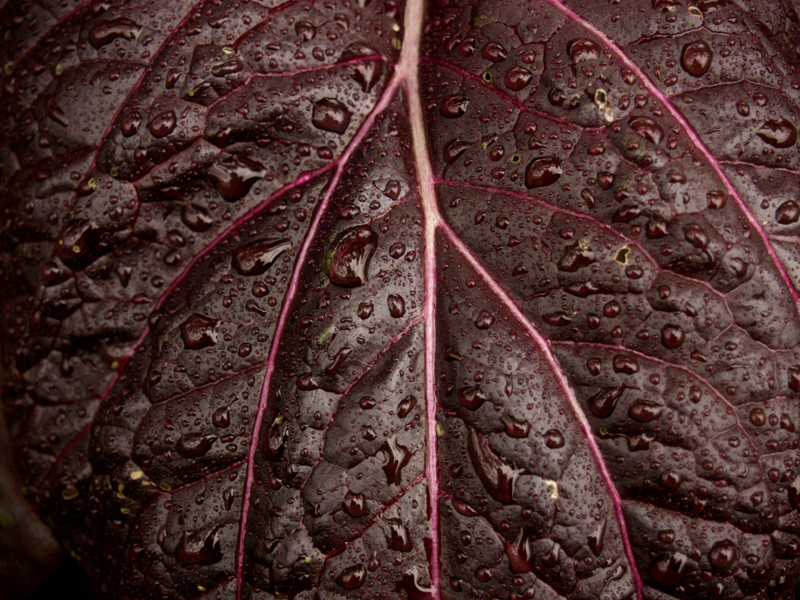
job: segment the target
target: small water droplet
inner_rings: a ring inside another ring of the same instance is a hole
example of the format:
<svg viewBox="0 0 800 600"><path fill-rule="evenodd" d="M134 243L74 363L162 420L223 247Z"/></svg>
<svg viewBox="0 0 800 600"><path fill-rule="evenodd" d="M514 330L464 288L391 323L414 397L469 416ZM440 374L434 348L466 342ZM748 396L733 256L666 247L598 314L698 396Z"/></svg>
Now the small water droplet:
<svg viewBox="0 0 800 600"><path fill-rule="evenodd" d="M278 240L268 239L266 240L258 240L247 244L237 249L232 260L232 265L236 271L245 276L257 276L265 273L282 253L290 249L292 245L289 240Z"/></svg>
<svg viewBox="0 0 800 600"><path fill-rule="evenodd" d="M390 294L387 299L387 303L390 315L394 318L399 318L405 315L405 302L402 296L395 294Z"/></svg>
<svg viewBox="0 0 800 600"><path fill-rule="evenodd" d="M311 40L316 36L317 32L317 28L311 23L303 20L299 21L295 24L295 33L305 41Z"/></svg>
<svg viewBox="0 0 800 600"><path fill-rule="evenodd" d="M174 130L177 121L176 116L173 110L167 110L155 115L147 124L148 129L153 136L157 138L162 138L170 134Z"/></svg>
<svg viewBox="0 0 800 600"><path fill-rule="evenodd" d="M778 120L767 120L761 127L757 133L758 137L768 144L776 148L782 149L794 146L797 140L797 131L795 126L786 119L780 119Z"/></svg>
<svg viewBox="0 0 800 600"><path fill-rule="evenodd" d="M689 43L683 46L680 62L682 67L686 72L694 77L700 77L707 73L712 63L713 53L708 44L701 40Z"/></svg>
<svg viewBox="0 0 800 600"><path fill-rule="evenodd" d="M206 528L189 533L183 533L175 550L175 559L181 566L202 565L212 565L222 560L223 556L219 536L220 525Z"/></svg>
<svg viewBox="0 0 800 600"><path fill-rule="evenodd" d="M369 263L377 247L378 241L378 235L368 227L362 228L356 227L340 232L334 239L326 257L325 271L332 283L342 287L357 287L363 285L367 280Z"/></svg>
<svg viewBox="0 0 800 600"><path fill-rule="evenodd" d="M180 328L180 332L186 349L201 349L216 344L218 336L216 329L217 321L201 315L191 314L182 324Z"/></svg>
<svg viewBox="0 0 800 600"><path fill-rule="evenodd" d="M176 450L183 458L196 458L204 456L210 450L217 438L213 436L201 434L188 434L181 437L176 444Z"/></svg>
<svg viewBox="0 0 800 600"><path fill-rule="evenodd" d="M552 156L547 156L535 159L528 164L525 175L525 184L527 188L543 187L556 182L562 174L561 163L560 159Z"/></svg>
<svg viewBox="0 0 800 600"><path fill-rule="evenodd" d="M347 590L354 590L360 588L366 580L366 569L361 563L347 568L336 578L336 583Z"/></svg>
<svg viewBox="0 0 800 600"><path fill-rule="evenodd" d="M645 400L637 400L629 407L628 414L633 420L643 423L647 423L658 419L663 411L664 406Z"/></svg>
<svg viewBox="0 0 800 600"><path fill-rule="evenodd" d="M553 449L562 448L565 444L565 439L562 433L555 429L550 429L544 433L544 438L545 444L548 448Z"/></svg>
<svg viewBox="0 0 800 600"><path fill-rule="evenodd" d="M338 100L331 98L323 98L314 104L312 115L312 124L319 129L332 132L340 135L345 132L351 120L352 114L344 104Z"/></svg>
<svg viewBox="0 0 800 600"><path fill-rule="evenodd" d="M444 97L441 102L439 109L442 116L449 118L456 118L461 116L465 113L469 103L469 98L460 94L452 94Z"/></svg>
<svg viewBox="0 0 800 600"><path fill-rule="evenodd" d="M198 207L192 204L188 204L183 206L181 213L181 218L185 225L191 230L197 232L203 232L208 230L213 223L213 221L204 208Z"/></svg>

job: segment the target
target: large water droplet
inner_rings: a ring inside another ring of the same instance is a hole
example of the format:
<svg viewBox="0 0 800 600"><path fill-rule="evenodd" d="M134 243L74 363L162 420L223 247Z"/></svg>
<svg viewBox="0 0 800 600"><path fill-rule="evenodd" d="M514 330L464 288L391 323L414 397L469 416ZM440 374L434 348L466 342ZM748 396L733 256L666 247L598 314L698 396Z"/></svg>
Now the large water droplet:
<svg viewBox="0 0 800 600"><path fill-rule="evenodd" d="M683 578L683 572L688 561L688 557L678 552L661 557L652 563L650 569L650 573L654 580L658 583L665 586L676 586Z"/></svg>
<svg viewBox="0 0 800 600"><path fill-rule="evenodd" d="M433 589L422 585L419 580L419 574L415 569L413 573L405 573L401 581L396 586L396 591L404 590L406 592L408 600L431 600L433 597Z"/></svg>
<svg viewBox="0 0 800 600"><path fill-rule="evenodd" d="M781 119L777 120L768 120L762 125L757 134L764 142L776 148L782 149L794 146L797 140L797 131L795 126L786 119Z"/></svg>
<svg viewBox="0 0 800 600"><path fill-rule="evenodd" d="M505 60L507 53L506 49L498 43L494 42L489 42L482 48L482 56L486 59L496 63Z"/></svg>
<svg viewBox="0 0 800 600"><path fill-rule="evenodd" d="M213 414L212 417L212 422L215 427L222 428L227 428L230 424L230 414L229 407L226 406L218 408Z"/></svg>
<svg viewBox="0 0 800 600"><path fill-rule="evenodd" d="M469 98L460 94L452 94L444 97L441 102L439 109L442 116L449 118L457 118L464 114L469 104Z"/></svg>
<svg viewBox="0 0 800 600"><path fill-rule="evenodd" d="M216 329L217 321L201 315L193 314L183 322L180 328L180 332L184 345L188 349L201 349L216 344L218 336Z"/></svg>
<svg viewBox="0 0 800 600"><path fill-rule="evenodd" d="M378 235L368 227L363 228L355 227L341 232L334 238L331 248L326 256L325 271L332 283L342 287L357 287L363 285L367 280L369 263L377 247L378 241Z"/></svg>
<svg viewBox="0 0 800 600"><path fill-rule="evenodd" d="M369 511L364 494L348 491L343 502L343 510L350 516L354 518L359 518L368 515Z"/></svg>
<svg viewBox="0 0 800 600"><path fill-rule="evenodd" d="M509 70L504 77L504 82L507 88L513 91L519 91L525 88L533 78L533 74L528 70L520 66L516 66Z"/></svg>
<svg viewBox="0 0 800 600"><path fill-rule="evenodd" d="M118 38L122 38L128 40L135 40L140 33L141 29L137 23L127 18L122 17L113 20L102 22L93 27L89 35L89 42L96 50Z"/></svg>
<svg viewBox="0 0 800 600"><path fill-rule="evenodd" d="M402 552L410 552L414 546L409 532L402 522L397 519L386 519L387 531L387 544L390 549Z"/></svg>
<svg viewBox="0 0 800 600"><path fill-rule="evenodd" d="M219 161L213 164L209 169L209 174L215 181L217 189L226 201L233 202L242 198L248 193L254 182L263 177L266 172L263 166L259 163L246 158L234 155L226 155Z"/></svg>
<svg viewBox="0 0 800 600"><path fill-rule="evenodd" d="M588 537L589 548L595 556L599 556L602 553L604 545L604 541L607 525L607 519L603 518L597 527Z"/></svg>
<svg viewBox="0 0 800 600"><path fill-rule="evenodd" d="M486 310L481 310L475 321L476 328L481 329L488 329L494 322L494 316Z"/></svg>
<svg viewBox="0 0 800 600"><path fill-rule="evenodd" d="M549 185L557 181L562 174L561 163L560 159L552 156L546 156L535 159L528 164L525 175L525 185L529 188L541 187Z"/></svg>
<svg viewBox="0 0 800 600"><path fill-rule="evenodd" d="M613 412L619 399L626 388L622 386L617 388L607 388L602 390L590 398L587 403L590 411L593 415L599 418L608 418Z"/></svg>
<svg viewBox="0 0 800 600"><path fill-rule="evenodd" d="M396 439L396 436L392 436L382 445L381 450L385 455L386 461L382 468L387 478L388 484L400 484L402 479L402 469L409 463L411 456L411 451L406 447L399 444Z"/></svg>
<svg viewBox="0 0 800 600"><path fill-rule="evenodd" d="M503 416L502 420L505 427L505 432L509 437L516 438L526 438L530 430L530 423L525 420L518 420L506 413Z"/></svg>
<svg viewBox="0 0 800 600"><path fill-rule="evenodd" d="M464 407L470 410L477 410L487 399L479 385L474 386L464 387L458 390L458 394L460 402Z"/></svg>
<svg viewBox="0 0 800 600"><path fill-rule="evenodd" d="M467 141L455 139L446 144L443 150L443 158L447 164L451 164L473 144Z"/></svg>
<svg viewBox="0 0 800 600"><path fill-rule="evenodd" d="M183 458L198 458L204 456L210 450L217 438L214 436L202 434L188 434L181 437L176 444L176 450Z"/></svg>
<svg viewBox="0 0 800 600"><path fill-rule="evenodd" d="M525 535L524 531L520 529L517 536L512 544L506 544L506 551L509 561L509 565L512 573L519 574L531 572L532 568L530 563L532 556L530 541L529 537Z"/></svg>
<svg viewBox="0 0 800 600"><path fill-rule="evenodd" d="M559 431L555 429L550 429L544 433L544 438L545 444L548 448L555 449L563 447L565 444L565 440L563 434Z"/></svg>
<svg viewBox="0 0 800 600"><path fill-rule="evenodd" d="M410 395L401 400L398 404L397 411L397 416L402 419L409 415L411 411L417 404L417 400L414 395Z"/></svg>
<svg viewBox="0 0 800 600"><path fill-rule="evenodd" d="M248 276L256 276L265 273L282 253L290 249L292 245L289 240L276 240L268 239L266 240L258 240L250 243L237 249L232 260L232 265L241 275Z"/></svg>
<svg viewBox="0 0 800 600"><path fill-rule="evenodd" d="M338 100L331 98L323 98L314 104L312 115L312 124L319 129L332 132L340 135L345 132L351 120L352 114L344 104Z"/></svg>
<svg viewBox="0 0 800 600"><path fill-rule="evenodd" d="M629 407L628 414L633 420L643 423L647 423L658 419L663 411L664 406L645 400L637 400Z"/></svg>
<svg viewBox="0 0 800 600"><path fill-rule="evenodd" d="M377 57L373 60L362 60L355 63L350 66L351 77L359 84L363 92L369 93L380 78L384 70L384 65L378 51L368 45L358 42L347 47L339 58L339 62L358 61L356 60L372 56Z"/></svg>
<svg viewBox="0 0 800 600"><path fill-rule="evenodd" d="M567 43L567 50L570 57L574 62L578 62L590 60L595 60L599 58L601 51L599 45L590 39L582 38L576 38Z"/></svg>
<svg viewBox="0 0 800 600"><path fill-rule="evenodd" d="M302 19L295 24L295 31L297 35L303 39L303 41L308 41L316 37L317 32L317 28L311 23Z"/></svg>
<svg viewBox="0 0 800 600"><path fill-rule="evenodd" d="M367 572L365 568L361 563L347 568L336 578L336 583L347 590L354 590L360 588L365 581Z"/></svg>
<svg viewBox="0 0 800 600"><path fill-rule="evenodd" d="M789 200L784 202L776 209L775 214L776 221L780 224L788 225L797 222L800 218L800 207L796 202Z"/></svg>
<svg viewBox="0 0 800 600"><path fill-rule="evenodd" d="M205 209L192 204L188 204L183 206L181 213L181 219L188 228L196 232L203 232L208 230L212 226L213 221Z"/></svg>
<svg viewBox="0 0 800 600"><path fill-rule="evenodd" d="M405 302L402 296L395 294L390 294L387 299L387 303L390 315L394 318L399 318L405 315Z"/></svg>
<svg viewBox="0 0 800 600"><path fill-rule="evenodd" d="M189 533L182 534L175 550L175 559L181 566L202 565L212 565L222 560L223 556L220 545L219 534L220 524L216 526L202 529Z"/></svg>
<svg viewBox="0 0 800 600"><path fill-rule="evenodd" d="M732 540L724 539L714 544L709 554L709 560L713 568L722 571L726 571L733 567L737 562L738 556L737 546Z"/></svg>
<svg viewBox="0 0 800 600"><path fill-rule="evenodd" d="M661 342L664 347L668 349L678 349L683 343L685 336L683 329L679 325L666 324L661 331Z"/></svg>
<svg viewBox="0 0 800 600"><path fill-rule="evenodd" d="M485 489L496 500L504 504L511 504L513 497L513 486L522 471L512 467L501 460L494 452L489 445L487 438L472 428L468 427L468 438L467 442L468 452L475 470Z"/></svg>
<svg viewBox="0 0 800 600"><path fill-rule="evenodd" d="M655 144L659 143L663 137L663 130L659 124L656 121L649 117L643 116L638 116L630 119L629 124L632 129L639 135L645 139Z"/></svg>
<svg viewBox="0 0 800 600"><path fill-rule="evenodd" d="M156 115L149 121L147 125L148 129L153 136L157 138L161 138L166 136L174 130L177 121L175 113L171 110L167 110Z"/></svg>
<svg viewBox="0 0 800 600"><path fill-rule="evenodd" d="M681 57L681 66L686 72L695 77L700 77L709 71L712 62L713 52L706 42L701 40L690 43L683 46Z"/></svg>

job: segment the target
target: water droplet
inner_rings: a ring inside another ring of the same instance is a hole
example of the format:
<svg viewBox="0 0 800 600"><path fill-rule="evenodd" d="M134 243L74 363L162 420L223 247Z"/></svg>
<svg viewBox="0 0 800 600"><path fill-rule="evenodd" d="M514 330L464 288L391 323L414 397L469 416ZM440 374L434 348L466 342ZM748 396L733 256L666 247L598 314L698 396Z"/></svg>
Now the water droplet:
<svg viewBox="0 0 800 600"><path fill-rule="evenodd" d="M402 191L402 187L399 181L395 180L389 180L386 185L384 192L387 196L396 201L399 198Z"/></svg>
<svg viewBox="0 0 800 600"><path fill-rule="evenodd" d="M230 415L229 408L226 406L218 408L213 414L212 417L212 422L216 427L221 428L225 428L229 426L230 422Z"/></svg>
<svg viewBox="0 0 800 600"><path fill-rule="evenodd" d="M639 366L638 362L634 357L625 355L615 355L613 359L613 368L616 373L629 374L635 373L639 371Z"/></svg>
<svg viewBox="0 0 800 600"><path fill-rule="evenodd" d="M487 399L483 393L481 387L476 385L477 386L464 387L458 390L459 400L464 407L470 410L477 410Z"/></svg>
<svg viewBox="0 0 800 600"><path fill-rule="evenodd" d="M557 312L542 314L542 320L549 325L559 327L568 325L571 323L571 319L562 311L555 311Z"/></svg>
<svg viewBox="0 0 800 600"><path fill-rule="evenodd" d="M368 302L363 302L359 304L357 311L357 315L363 320L369 318L373 312L374 308L372 302L366 301Z"/></svg>
<svg viewBox="0 0 800 600"><path fill-rule="evenodd" d="M585 38L577 38L567 43L567 52L572 60L576 62L581 62L587 60L597 60L600 56L600 47L594 42Z"/></svg>
<svg viewBox="0 0 800 600"><path fill-rule="evenodd" d="M176 450L183 458L197 458L205 455L210 450L217 438L213 436L201 434L187 434L180 438L176 445Z"/></svg>
<svg viewBox="0 0 800 600"><path fill-rule="evenodd" d="M401 400L398 404L397 411L397 416L402 419L409 415L411 411L416 405L417 401L414 396L410 395Z"/></svg>
<svg viewBox="0 0 800 600"><path fill-rule="evenodd" d="M683 330L679 325L666 324L661 331L661 344L668 349L678 349L683 343L685 335Z"/></svg>
<svg viewBox="0 0 800 600"><path fill-rule="evenodd" d="M658 419L663 411L664 406L645 400L637 400L629 407L628 414L633 420L643 423L647 423Z"/></svg>
<svg viewBox="0 0 800 600"><path fill-rule="evenodd" d="M468 426L468 438L467 442L468 452L475 470L485 489L496 500L504 504L511 504L513 497L513 486L521 471L512 467L501 460L494 452L489 445L487 438L472 428Z"/></svg>
<svg viewBox="0 0 800 600"><path fill-rule="evenodd" d="M408 529L398 519L386 519L385 521L388 526L387 531L387 544L390 549L402 552L410 552L414 546Z"/></svg>
<svg viewBox="0 0 800 600"><path fill-rule="evenodd" d="M553 449L562 448L565 444L565 439L562 433L555 429L550 429L544 433L544 438L545 444L548 448Z"/></svg>
<svg viewBox="0 0 800 600"><path fill-rule="evenodd" d="M507 413L503 415L502 421L505 426L505 432L509 437L516 438L526 438L530 430L530 423L524 420L517 420Z"/></svg>
<svg viewBox="0 0 800 600"><path fill-rule="evenodd" d="M534 160L530 162L526 169L525 178L525 184L527 188L543 187L551 184L557 181L562 174L561 163L560 159L552 156L545 156Z"/></svg>
<svg viewBox="0 0 800 600"><path fill-rule="evenodd" d="M473 143L462 140L454 139L446 144L443 150L443 158L447 164L451 164L470 147Z"/></svg>
<svg viewBox="0 0 800 600"><path fill-rule="evenodd" d="M654 580L658 583L665 586L674 586L681 582L683 578L683 572L688 561L687 557L680 553L677 552L661 557L652 563L650 569L650 573Z"/></svg>
<svg viewBox="0 0 800 600"><path fill-rule="evenodd" d="M496 63L505 60L507 53L506 49L498 43L494 42L489 42L482 48L482 56L486 59Z"/></svg>
<svg viewBox="0 0 800 600"><path fill-rule="evenodd" d="M180 332L186 349L201 349L216 344L218 336L216 329L217 321L201 315L193 314L182 323L180 328Z"/></svg>
<svg viewBox="0 0 800 600"><path fill-rule="evenodd" d="M292 245L289 240L276 240L268 239L266 240L258 240L250 243L237 249L232 260L232 265L236 271L245 276L256 276L265 273L282 253L290 249Z"/></svg>
<svg viewBox="0 0 800 600"><path fill-rule="evenodd" d="M316 36L317 32L317 28L311 23L307 21L298 21L295 25L295 33L305 41L312 40Z"/></svg>
<svg viewBox="0 0 800 600"><path fill-rule="evenodd" d="M783 203L776 209L775 214L776 221L780 224L788 225L797 222L800 217L800 207L796 202L789 200Z"/></svg>
<svg viewBox="0 0 800 600"><path fill-rule="evenodd" d="M369 514L369 509L364 494L348 491L343 502L343 510L350 516L354 518L358 518L366 516Z"/></svg>
<svg viewBox="0 0 800 600"><path fill-rule="evenodd" d="M56 97L51 97L47 104L46 114L57 123L63 127L67 127L69 124L69 120L61 107L57 103Z"/></svg>
<svg viewBox="0 0 800 600"><path fill-rule="evenodd" d="M177 121L176 116L173 110L168 110L155 115L147 124L148 129L153 136L157 138L162 138L168 135L174 130Z"/></svg>
<svg viewBox="0 0 800 600"><path fill-rule="evenodd" d="M347 590L354 590L360 588L365 581L367 572L365 568L361 563L347 568L336 578L336 583Z"/></svg>
<svg viewBox="0 0 800 600"><path fill-rule="evenodd" d="M319 129L332 132L340 135L345 132L351 120L352 114L344 104L338 100L331 98L323 98L314 104L312 115L312 124Z"/></svg>
<svg viewBox="0 0 800 600"><path fill-rule="evenodd" d="M763 409L759 408L754 408L749 415L749 420L753 425L758 427L763 426L766 422L766 415Z"/></svg>
<svg viewBox="0 0 800 600"><path fill-rule="evenodd" d="M88 38L91 44L96 50L118 38L122 38L131 41L137 38L141 30L137 23L125 17L103 22L92 28Z"/></svg>
<svg viewBox="0 0 800 600"><path fill-rule="evenodd" d="M643 116L638 116L630 119L629 124L632 129L641 137L655 144L659 143L663 137L663 130L659 124L656 121L649 117Z"/></svg>
<svg viewBox="0 0 800 600"><path fill-rule="evenodd" d="M402 257L405 253L406 248L404 244L399 242L392 245L389 249L389 255L393 258L398 258Z"/></svg>
<svg viewBox="0 0 800 600"><path fill-rule="evenodd" d="M423 586L419 581L419 575L416 569L411 573L405 573L401 581L396 586L396 591L404 590L406 592L408 600L431 600L433 597L432 588Z"/></svg>
<svg viewBox="0 0 800 600"><path fill-rule="evenodd" d="M246 158L234 155L225 155L222 159L214 163L208 170L209 175L214 179L217 189L224 199L229 202L234 202L244 197L248 193L254 182L263 177L266 172L263 166L259 163Z"/></svg>
<svg viewBox="0 0 800 600"><path fill-rule="evenodd" d="M475 321L475 326L479 329L488 329L494 322L494 316L486 310L481 310L481 311Z"/></svg>
<svg viewBox="0 0 800 600"><path fill-rule="evenodd" d="M794 125L785 119L778 120L767 120L761 127L757 133L758 137L768 144L776 148L782 149L794 146L797 140L797 131Z"/></svg>
<svg viewBox="0 0 800 600"><path fill-rule="evenodd" d="M509 70L504 77L504 82L507 88L513 91L519 91L525 88L533 78L533 74L528 70L520 66L516 66Z"/></svg>
<svg viewBox="0 0 800 600"><path fill-rule="evenodd" d="M478 567L474 572L474 577L479 581L485 583L492 579L492 575L491 570L485 567Z"/></svg>
<svg viewBox="0 0 800 600"><path fill-rule="evenodd" d="M378 51L368 45L358 42L347 47L339 58L339 62L345 62L354 61L375 55L375 60L362 60L350 66L351 77L358 83L364 93L369 93L382 75L384 70L384 65Z"/></svg>
<svg viewBox="0 0 800 600"><path fill-rule="evenodd" d="M212 565L222 560L223 556L220 545L219 532L221 525L206 528L189 533L183 533L175 550L175 559L181 566L202 565Z"/></svg>
<svg viewBox="0 0 800 600"><path fill-rule="evenodd" d="M603 518L597 527L588 537L589 548L595 556L599 556L602 553L604 545L604 541L607 525L607 519Z"/></svg>
<svg viewBox="0 0 800 600"><path fill-rule="evenodd" d="M364 396L359 401L359 406L364 410L368 410L374 408L377 404L374 398L370 396Z"/></svg>
<svg viewBox="0 0 800 600"><path fill-rule="evenodd" d="M213 221L205 209L196 206L192 204L182 206L181 218L185 225L191 230L197 232L203 232L208 230L213 223Z"/></svg>
<svg viewBox="0 0 800 600"><path fill-rule="evenodd" d="M401 484L401 475L402 469L409 463L411 456L411 451L406 447L399 444L396 439L396 436L391 436L382 446L380 450L383 452L386 458L386 462L382 467L387 478L387 484Z"/></svg>
<svg viewBox="0 0 800 600"><path fill-rule="evenodd" d="M363 228L355 227L341 232L334 238L331 248L326 257L325 270L332 284L344 287L357 287L363 285L367 280L369 263L377 247L378 241L378 235L368 227Z"/></svg>
<svg viewBox="0 0 800 600"><path fill-rule="evenodd" d="M737 563L738 557L737 545L731 540L725 539L714 544L709 554L709 560L713 568L722 571L727 571Z"/></svg>
<svg viewBox="0 0 800 600"><path fill-rule="evenodd" d="M707 73L712 63L713 53L707 42L701 40L690 43L683 46L680 62L683 69L689 74L695 77L700 77Z"/></svg>
<svg viewBox="0 0 800 600"><path fill-rule="evenodd" d="M456 118L461 116L465 113L469 103L469 98L463 95L457 94L452 94L444 97L441 102L439 110L441 115L448 118Z"/></svg>
<svg viewBox="0 0 800 600"><path fill-rule="evenodd" d="M387 299L387 303L390 315L394 318L399 318L405 315L405 302L402 296L395 294L390 294Z"/></svg>
<svg viewBox="0 0 800 600"><path fill-rule="evenodd" d="M617 388L605 388L590 398L587 403L590 411L593 415L599 418L607 418L613 413L617 402L626 388L622 386Z"/></svg>

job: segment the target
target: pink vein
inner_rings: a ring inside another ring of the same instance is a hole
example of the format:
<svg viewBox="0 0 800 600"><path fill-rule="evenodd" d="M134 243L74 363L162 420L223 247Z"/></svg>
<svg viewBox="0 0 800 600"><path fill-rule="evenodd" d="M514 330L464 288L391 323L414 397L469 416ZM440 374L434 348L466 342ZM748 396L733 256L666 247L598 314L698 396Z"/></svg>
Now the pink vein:
<svg viewBox="0 0 800 600"><path fill-rule="evenodd" d="M636 75L651 94L661 103L684 130L695 146L711 167L722 182L728 192L735 200L750 224L761 238L768 254L777 268L796 304L796 309L800 315L800 306L797 305L800 295L793 285L783 264L770 244L768 235L749 209L740 195L722 169L719 163L684 116L648 76L623 50L616 42L573 10L562 4L560 0L546 0L553 6L564 13L568 18L588 30L598 38L616 55L618 59Z"/></svg>
<svg viewBox="0 0 800 600"><path fill-rule="evenodd" d="M440 489L437 460L437 410L435 377L436 353L436 288L437 276L435 246L436 227L443 223L436 204L435 185L426 138L418 75L424 6L424 0L411 0L407 3L404 20L406 27L401 58L397 70L399 75L405 78L405 88L408 98L413 153L422 204L425 226L425 302L423 311L425 318L425 349L427 450L425 470L428 481L431 536L431 560L430 571L432 600L440 600L440 536L439 501Z"/></svg>
<svg viewBox="0 0 800 600"><path fill-rule="evenodd" d="M478 273L494 293L511 312L533 340L538 345L558 383L564 393L588 444L593 457L610 494L619 525L627 559L632 571L638 600L643 600L641 579L637 568L622 506L622 499L615 485L584 412L579 404L572 388L554 354L549 343L531 323L520 308L504 289L492 276L447 223L442 223L441 227L448 239Z"/></svg>
<svg viewBox="0 0 800 600"><path fill-rule="evenodd" d="M254 478L253 476L257 444L270 390L271 380L276 368L279 346L288 318L292 302L297 295L301 271L306 262L322 218L351 155L360 145L377 117L388 106L403 78L398 69L378 102L342 154L324 197L317 210L297 259L274 334L266 367L265 377L260 396L247 459L248 466L244 484L243 505L240 524L236 563L237 600L241 600L244 562L244 551L246 526Z"/></svg>

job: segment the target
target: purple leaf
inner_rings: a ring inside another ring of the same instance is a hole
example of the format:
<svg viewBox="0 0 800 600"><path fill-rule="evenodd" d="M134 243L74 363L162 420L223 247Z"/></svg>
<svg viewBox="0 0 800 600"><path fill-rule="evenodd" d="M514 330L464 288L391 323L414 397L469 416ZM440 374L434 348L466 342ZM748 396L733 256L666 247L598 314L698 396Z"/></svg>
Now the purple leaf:
<svg viewBox="0 0 800 600"><path fill-rule="evenodd" d="M800 29L796 5L781 1L585 0L355 2L105 2L52 4L26 1L3 5L2 145L3 400L17 462L32 504L107 596L117 598L461 598L670 600L680 598L791 599L800 569L800 317L800 154L797 149Z"/></svg>

